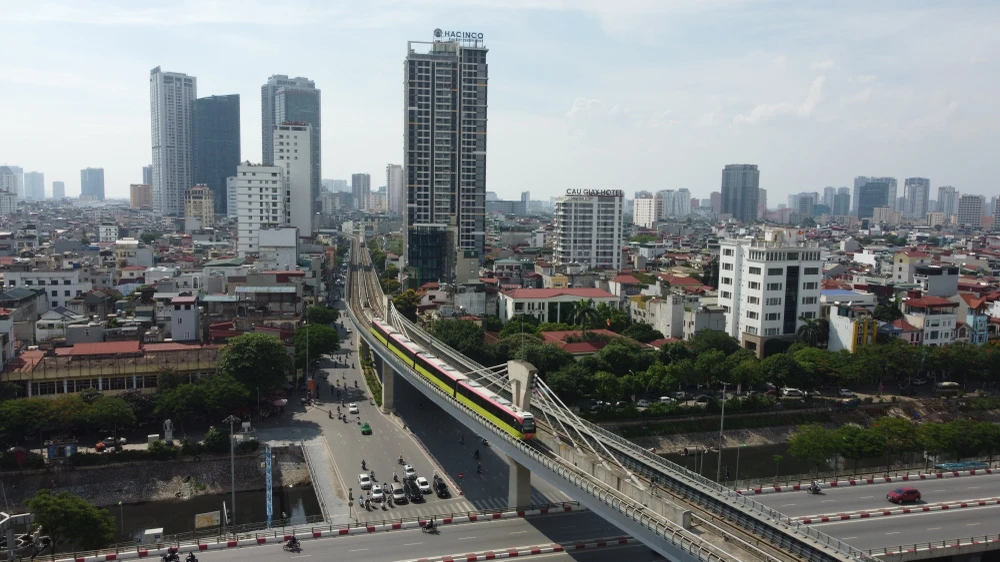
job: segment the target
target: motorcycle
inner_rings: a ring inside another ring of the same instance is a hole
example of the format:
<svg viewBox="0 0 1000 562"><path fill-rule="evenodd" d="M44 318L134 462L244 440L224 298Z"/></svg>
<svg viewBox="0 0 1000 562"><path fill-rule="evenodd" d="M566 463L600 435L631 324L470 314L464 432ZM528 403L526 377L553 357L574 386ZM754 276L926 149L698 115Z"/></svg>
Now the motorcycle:
<svg viewBox="0 0 1000 562"><path fill-rule="evenodd" d="M302 550L299 541L292 541L290 540L283 545L283 550L285 551L298 553Z"/></svg>
<svg viewBox="0 0 1000 562"><path fill-rule="evenodd" d="M331 411L329 411L328 414L329 419L333 419L333 412Z"/></svg>
<svg viewBox="0 0 1000 562"><path fill-rule="evenodd" d="M186 558L185 557L185 562L198 562L197 558L193 552L189 552Z"/></svg>
<svg viewBox="0 0 1000 562"><path fill-rule="evenodd" d="M176 554L178 553L170 552L165 554L161 557L162 562L180 562L180 557Z"/></svg>
<svg viewBox="0 0 1000 562"><path fill-rule="evenodd" d="M819 486L813 485L811 485L806 489L807 493L817 495L822 493L821 488L820 490Z"/></svg>
<svg viewBox="0 0 1000 562"><path fill-rule="evenodd" d="M435 525L427 525L421 528L423 533L434 534L439 534L439 530L437 526Z"/></svg>
<svg viewBox="0 0 1000 562"><path fill-rule="evenodd" d="M478 449L474 452L474 456L473 454L475 460L479 460L480 458L480 454Z"/></svg>

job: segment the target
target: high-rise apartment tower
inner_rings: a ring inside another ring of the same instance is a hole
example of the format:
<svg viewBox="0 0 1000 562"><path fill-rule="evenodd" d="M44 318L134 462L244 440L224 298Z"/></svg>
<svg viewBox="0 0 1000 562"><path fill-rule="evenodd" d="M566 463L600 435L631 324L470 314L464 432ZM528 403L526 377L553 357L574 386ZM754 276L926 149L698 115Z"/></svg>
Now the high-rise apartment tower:
<svg viewBox="0 0 1000 562"><path fill-rule="evenodd" d="M722 174L722 183L721 190L722 206L721 213L730 214L736 219L742 222L753 222L757 216L757 210L759 182L760 175L757 165L743 164L731 164L724 167Z"/></svg>
<svg viewBox="0 0 1000 562"><path fill-rule="evenodd" d="M180 73L164 72L157 66L150 74L151 135L153 164L153 195L155 212L167 215L182 215L184 210L184 195L186 190L194 185L193 144L193 103L197 95L197 78Z"/></svg>
<svg viewBox="0 0 1000 562"><path fill-rule="evenodd" d="M273 142L274 126L288 122L303 123L311 126L311 144L313 173L311 181L311 197L312 205L317 205L321 176L321 90L316 88L314 81L303 77L290 78L285 75L272 75L261 88L262 126L262 144L263 166L274 165L274 146Z"/></svg>

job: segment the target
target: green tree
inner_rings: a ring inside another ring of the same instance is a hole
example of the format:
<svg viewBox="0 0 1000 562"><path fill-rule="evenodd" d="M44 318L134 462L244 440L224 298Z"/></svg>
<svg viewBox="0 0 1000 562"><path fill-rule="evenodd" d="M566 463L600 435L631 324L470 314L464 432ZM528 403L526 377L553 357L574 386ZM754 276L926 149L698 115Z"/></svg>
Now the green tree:
<svg viewBox="0 0 1000 562"><path fill-rule="evenodd" d="M699 383L703 385L708 385L718 381L725 380L727 367L725 354L720 350L710 350L698 355L694 363L695 372Z"/></svg>
<svg viewBox="0 0 1000 562"><path fill-rule="evenodd" d="M146 232L141 235L140 239L143 243L148 245L151 244L162 236L162 233L155 231L149 231L151 232Z"/></svg>
<svg viewBox="0 0 1000 562"><path fill-rule="evenodd" d="M197 382L197 390L200 394L202 407L205 413L216 418L220 418L236 408L246 405L250 396L250 390L232 376L224 374L216 374L203 377Z"/></svg>
<svg viewBox="0 0 1000 562"><path fill-rule="evenodd" d="M0 401L11 400L21 397L23 393L23 388L15 383L7 382L0 382Z"/></svg>
<svg viewBox="0 0 1000 562"><path fill-rule="evenodd" d="M499 333L499 337L503 339L520 334L537 334L539 322L536 317L530 315L518 314L509 319L503 326Z"/></svg>
<svg viewBox="0 0 1000 562"><path fill-rule="evenodd" d="M584 330L589 329L596 328L599 317L598 313L594 306L594 302L592 299L586 300L582 299L574 304L569 319L571 323L581 326Z"/></svg>
<svg viewBox="0 0 1000 562"><path fill-rule="evenodd" d="M421 297L412 289L408 289L393 298L393 303L398 312L411 321L416 321L417 311L421 301Z"/></svg>
<svg viewBox="0 0 1000 562"><path fill-rule="evenodd" d="M567 403L571 403L593 392L593 374L578 363L573 363L544 376L545 384L558 396Z"/></svg>
<svg viewBox="0 0 1000 562"><path fill-rule="evenodd" d="M173 388L158 390L155 396L154 414L161 417L170 419L177 424L183 431L185 422L195 414L203 409L203 397L194 384L183 384Z"/></svg>
<svg viewBox="0 0 1000 562"><path fill-rule="evenodd" d="M622 331L622 335L637 341L645 343L664 338L663 334L648 324L640 322L634 322Z"/></svg>
<svg viewBox="0 0 1000 562"><path fill-rule="evenodd" d="M601 371L594 374L595 391L600 398L606 401L616 401L622 394L621 383L619 377L612 373Z"/></svg>
<svg viewBox="0 0 1000 562"><path fill-rule="evenodd" d="M620 338L615 338L598 352L599 359L609 365L611 371L620 377L630 371L638 371L647 369L655 360L655 355L651 352L646 352L639 344Z"/></svg>
<svg viewBox="0 0 1000 562"><path fill-rule="evenodd" d="M329 325L335 323L339 318L339 312L337 309L314 305L307 308L306 313L307 320L310 324Z"/></svg>
<svg viewBox="0 0 1000 562"><path fill-rule="evenodd" d="M532 343L515 348L511 350L510 358L527 361L536 367L542 374L556 371L569 364L574 362L574 357L568 352L554 345L543 343Z"/></svg>
<svg viewBox="0 0 1000 562"><path fill-rule="evenodd" d="M89 246L90 244L90 240L86 235L82 235L80 239L80 242L81 246Z"/></svg>
<svg viewBox="0 0 1000 562"><path fill-rule="evenodd" d="M833 433L818 424L806 424L799 427L789 440L789 447L788 451L791 456L797 459L808 462L815 468L817 476L820 468L838 449L838 445L833 438Z"/></svg>
<svg viewBox="0 0 1000 562"><path fill-rule="evenodd" d="M776 385L785 386L793 386L793 383L797 383L801 368L797 361L790 355L784 353L780 353L769 356L760 362L760 370L765 382L769 382Z"/></svg>
<svg viewBox="0 0 1000 562"><path fill-rule="evenodd" d="M629 242L635 242L640 244L653 242L659 239L656 235L650 234L637 234L630 237Z"/></svg>
<svg viewBox="0 0 1000 562"><path fill-rule="evenodd" d="M437 339L456 350L465 355L474 358L481 353L484 343L484 330L474 322L466 320L439 320L429 324L428 329Z"/></svg>
<svg viewBox="0 0 1000 562"><path fill-rule="evenodd" d="M231 338L223 349L219 362L218 372L233 377L248 389L258 390L263 395L275 389L281 388L285 383L290 361L288 353L283 343L272 335L260 332L251 332Z"/></svg>
<svg viewBox="0 0 1000 562"><path fill-rule="evenodd" d="M920 446L926 453L925 461L928 465L931 457L936 457L950 450L950 433L942 423L929 422L919 425L915 431L915 436L917 441Z"/></svg>
<svg viewBox="0 0 1000 562"><path fill-rule="evenodd" d="M49 406L48 400L38 398L25 398L23 399L0 402L0 426L12 437L16 440L30 433L35 436L45 420Z"/></svg>
<svg viewBox="0 0 1000 562"><path fill-rule="evenodd" d="M88 423L87 416L88 405L79 398L79 396L70 394L56 397L47 404L44 419L41 424L45 429L57 431L66 431L71 432L81 425Z"/></svg>
<svg viewBox="0 0 1000 562"><path fill-rule="evenodd" d="M853 473L857 473L857 465L860 459L879 457L884 451L884 442L881 436L871 429L862 428L855 425L846 425L839 428L834 434L834 440L840 453L845 459L854 461Z"/></svg>
<svg viewBox="0 0 1000 562"><path fill-rule="evenodd" d="M155 405L152 395L144 393L139 389L132 388L121 392L117 397L124 401L132 410L139 422L147 420L152 413Z"/></svg>
<svg viewBox="0 0 1000 562"><path fill-rule="evenodd" d="M916 429L911 421L899 418L883 417L874 422L873 427L882 438L886 455L886 466L891 468L893 456L915 450L917 444Z"/></svg>
<svg viewBox="0 0 1000 562"><path fill-rule="evenodd" d="M309 371L314 367L322 355L333 353L339 349L339 337L337 330L326 325L314 324L308 324L296 330L293 337L296 353L296 367L306 367L307 353L308 351Z"/></svg>
<svg viewBox="0 0 1000 562"><path fill-rule="evenodd" d="M892 322L902 318L903 314L898 300L886 300L879 303L875 308L872 316L877 320L885 322Z"/></svg>
<svg viewBox="0 0 1000 562"><path fill-rule="evenodd" d="M204 436L203 443L207 450L213 452L224 452L228 453L230 448L230 441L231 437L227 430L218 427L213 425L209 429Z"/></svg>
<svg viewBox="0 0 1000 562"><path fill-rule="evenodd" d="M730 355L740 348L739 341L722 331L708 330L703 330L695 333L689 344L691 351L696 355L712 350L717 350L722 351L725 356Z"/></svg>
<svg viewBox="0 0 1000 562"><path fill-rule="evenodd" d="M660 348L659 359L664 365L668 365L676 361L687 359L693 359L695 354L689 346L683 342L673 342L665 344ZM705 332L699 332L694 336L697 338L699 334Z"/></svg>
<svg viewBox="0 0 1000 562"><path fill-rule="evenodd" d="M53 494L52 490L43 489L36 492L33 498L27 502L28 511L34 516L34 524L41 527L42 533L51 537L55 544L68 543L85 550L99 549L107 546L114 541L116 529L115 520L106 509L101 509L91 505L80 497L64 492Z"/></svg>
<svg viewBox="0 0 1000 562"><path fill-rule="evenodd" d="M821 346L826 347L829 335L829 324L828 320L820 318L807 318L803 315L798 319L804 323L797 329L796 338L800 341L812 346L817 347Z"/></svg>
<svg viewBox="0 0 1000 562"><path fill-rule="evenodd" d="M118 429L136 426L137 419L133 411L125 401L116 397L103 397L87 407L86 416L89 425L98 429L110 428L116 441Z"/></svg>
<svg viewBox="0 0 1000 562"><path fill-rule="evenodd" d="M605 328L618 333L623 332L631 323L631 318L628 312L608 303L601 302L594 308L597 312L597 328Z"/></svg>
<svg viewBox="0 0 1000 562"><path fill-rule="evenodd" d="M86 404L93 404L104 396L103 392L102 392L96 388L92 387L78 393L79 398Z"/></svg>

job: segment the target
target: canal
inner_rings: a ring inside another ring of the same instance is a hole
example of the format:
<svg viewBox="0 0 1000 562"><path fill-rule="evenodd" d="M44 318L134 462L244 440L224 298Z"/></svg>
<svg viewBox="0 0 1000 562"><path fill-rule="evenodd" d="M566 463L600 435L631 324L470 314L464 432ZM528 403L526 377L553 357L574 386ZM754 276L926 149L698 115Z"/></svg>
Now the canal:
<svg viewBox="0 0 1000 562"><path fill-rule="evenodd" d="M195 514L222 510L223 501L231 511L231 494L218 494L182 499L157 501L108 507L109 512L114 516L118 530L125 538L124 542L139 541L146 529L163 528L164 536L195 531ZM322 515L319 503L311 485L292 488L277 488L272 491L274 521L281 519L283 512L293 525L305 523L308 516ZM266 526L266 493L262 490L253 492L237 492L236 497L235 524L240 525L262 522L261 528Z"/></svg>

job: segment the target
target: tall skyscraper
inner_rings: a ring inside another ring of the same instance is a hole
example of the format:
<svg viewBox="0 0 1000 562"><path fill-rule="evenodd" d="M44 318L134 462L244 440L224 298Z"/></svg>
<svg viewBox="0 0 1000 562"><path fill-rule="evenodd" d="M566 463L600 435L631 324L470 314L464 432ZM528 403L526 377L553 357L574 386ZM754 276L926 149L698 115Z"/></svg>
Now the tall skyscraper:
<svg viewBox="0 0 1000 562"><path fill-rule="evenodd" d="M869 183L885 183L888 189L886 206L896 207L897 203L897 182L896 178L888 177L879 177L857 176L854 181L854 188L852 200L852 208L851 213L856 216L861 216L857 214L860 201L860 188Z"/></svg>
<svg viewBox="0 0 1000 562"><path fill-rule="evenodd" d="M943 213L946 218L957 214L958 192L956 188L952 186L940 186L938 189L938 195L937 199L938 203L938 210Z"/></svg>
<svg viewBox="0 0 1000 562"><path fill-rule="evenodd" d="M0 216L6 216L15 213L17 209L17 175L13 169L15 167L4 166L0 166Z"/></svg>
<svg viewBox="0 0 1000 562"><path fill-rule="evenodd" d="M147 165L142 167L142 185L152 186L153 170L152 165Z"/></svg>
<svg viewBox="0 0 1000 562"><path fill-rule="evenodd" d="M184 211L184 194L188 188L193 187L193 103L197 96L197 78L180 73L164 72L157 66L150 74L151 129L153 168L153 194L155 211L162 214L181 216Z"/></svg>
<svg viewBox="0 0 1000 562"><path fill-rule="evenodd" d="M405 63L404 106L406 110L404 125L404 179L407 189L405 213L407 262L414 282L462 280L469 277L484 257L485 239L485 195L487 152L487 86L488 80L487 49L480 40L439 40L433 42L409 41Z"/></svg>
<svg viewBox="0 0 1000 562"><path fill-rule="evenodd" d="M313 228L312 221L313 214L312 181L315 168L312 163L311 141L313 137L311 125L302 123L285 123L273 127L272 137L274 141L273 157L274 165L284 169L283 180L287 217L285 222L298 228L299 236L308 237L312 235Z"/></svg>
<svg viewBox="0 0 1000 562"><path fill-rule="evenodd" d="M261 88L262 126L262 152L264 165L274 165L274 149L273 138L274 126L292 122L312 125L312 137L311 142L313 171L311 189L311 197L315 210L318 210L318 199L321 177L321 90L317 89L313 81L303 77L290 78L285 75L272 75Z"/></svg>
<svg viewBox="0 0 1000 562"><path fill-rule="evenodd" d="M722 196L720 192L710 192L710 205L712 212L717 214L721 213L722 205Z"/></svg>
<svg viewBox="0 0 1000 562"><path fill-rule="evenodd" d="M767 212L767 189L758 189L757 217L758 220L763 220Z"/></svg>
<svg viewBox="0 0 1000 562"><path fill-rule="evenodd" d="M24 174L24 194L26 200L37 201L45 200L44 178L44 174L39 172L28 172Z"/></svg>
<svg viewBox="0 0 1000 562"><path fill-rule="evenodd" d="M104 172L103 168L87 168L81 171L81 186L80 197L82 200L103 201L105 197Z"/></svg>
<svg viewBox="0 0 1000 562"><path fill-rule="evenodd" d="M878 207L889 207L889 201L888 197L889 191L889 185L885 182L867 182L858 189L858 219L874 218L874 209Z"/></svg>
<svg viewBox="0 0 1000 562"><path fill-rule="evenodd" d="M60 200L65 198L65 183L61 181L52 181L52 198L56 200Z"/></svg>
<svg viewBox="0 0 1000 562"><path fill-rule="evenodd" d="M929 210L928 205L930 190L930 180L926 178L912 177L904 180L904 197L906 201L905 215L911 218L920 219L924 218Z"/></svg>
<svg viewBox="0 0 1000 562"><path fill-rule="evenodd" d="M979 228L981 224L981 219L983 215L983 207L986 199L980 195L965 194L959 197L957 207L957 224L964 227Z"/></svg>
<svg viewBox="0 0 1000 562"><path fill-rule="evenodd" d="M850 212L850 192L844 193L838 191L838 192L834 197L834 204L832 208L832 214L835 216L847 216Z"/></svg>
<svg viewBox="0 0 1000 562"><path fill-rule="evenodd" d="M834 198L837 192L836 187L829 186L824 188L822 199L822 204L829 206L832 209L834 202Z"/></svg>
<svg viewBox="0 0 1000 562"><path fill-rule="evenodd" d="M7 167L14 179L15 183L15 189L14 193L17 199L24 199L23 168L16 166L7 166Z"/></svg>
<svg viewBox="0 0 1000 562"><path fill-rule="evenodd" d="M757 165L743 164L733 164L725 166L722 172L722 184L721 188L722 214L730 214L736 219L742 222L753 222L757 216L757 210L759 183L760 174Z"/></svg>
<svg viewBox="0 0 1000 562"><path fill-rule="evenodd" d="M352 174L351 186L354 203L355 210L367 210L371 191L370 184L370 174L364 173Z"/></svg>
<svg viewBox="0 0 1000 562"><path fill-rule="evenodd" d="M240 95L211 96L194 100L193 123L194 169L194 184L206 185L212 191L216 214L226 214L228 199L226 189L226 178L235 176L241 157L240 132Z"/></svg>
<svg viewBox="0 0 1000 562"><path fill-rule="evenodd" d="M403 169L402 165L396 164L388 164L386 168L386 180L388 204L388 211L394 215L402 215L405 207L405 192L403 178Z"/></svg>

